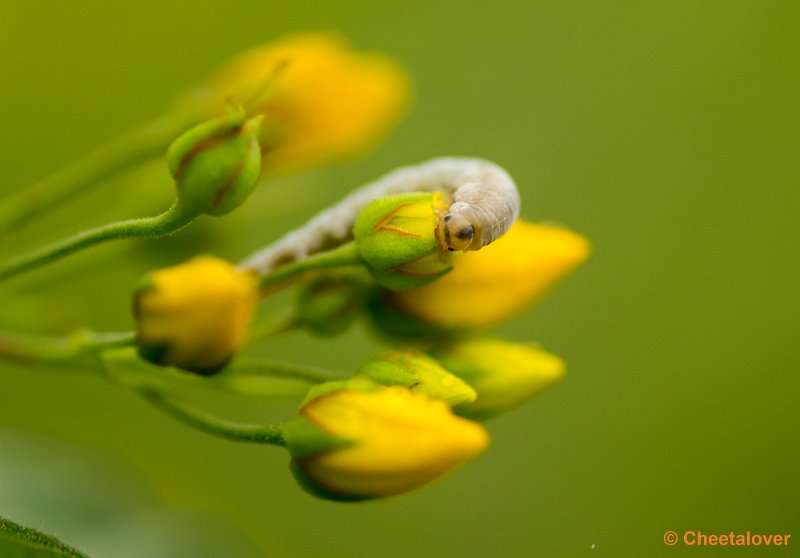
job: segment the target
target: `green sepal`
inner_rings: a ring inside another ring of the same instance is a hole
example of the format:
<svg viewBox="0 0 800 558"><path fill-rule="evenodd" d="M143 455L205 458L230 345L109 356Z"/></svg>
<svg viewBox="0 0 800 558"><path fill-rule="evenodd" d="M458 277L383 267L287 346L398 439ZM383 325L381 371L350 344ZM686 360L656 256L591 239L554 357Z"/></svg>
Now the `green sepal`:
<svg viewBox="0 0 800 558"><path fill-rule="evenodd" d="M440 399L452 406L474 402L477 397L476 391L467 383L443 367L437 360L426 354L405 350L389 350L381 353L357 369L357 375L363 375L382 385L400 385L415 393L419 393L435 399Z"/></svg>
<svg viewBox="0 0 800 558"><path fill-rule="evenodd" d="M420 275L416 275L404 274L396 271L388 272L373 269L369 269L371 274L376 283L391 291L400 292L409 290L420 287L436 280L452 270L452 266L448 266L435 273Z"/></svg>
<svg viewBox="0 0 800 558"><path fill-rule="evenodd" d="M364 238L373 233L377 225L386 220L387 216L395 212L402 206L423 202L432 204L433 199L432 194L423 192L408 192L386 196L373 200L361 211L354 224L353 229L353 233L356 238Z"/></svg>
<svg viewBox="0 0 800 558"><path fill-rule="evenodd" d="M191 152L196 149L201 142L212 143L223 141L226 137L234 135L248 119L244 110L235 110L226 115L205 121L189 129L176 138L168 147L166 162L171 175L177 179L188 162Z"/></svg>
<svg viewBox="0 0 800 558"><path fill-rule="evenodd" d="M343 494L329 490L307 475L301 464L292 460L289 467L291 473L300 487L306 492L311 495L319 498L339 502L359 502L375 498L371 496L361 496L350 494Z"/></svg>
<svg viewBox="0 0 800 558"><path fill-rule="evenodd" d="M380 386L368 378L356 376L347 379L322 383L311 387L299 407L300 409L312 400L338 390L348 390L368 392L378 390Z"/></svg>
<svg viewBox="0 0 800 558"><path fill-rule="evenodd" d="M141 317L141 298L146 294L155 290L156 285L151 274L146 274L139 279L133 290L132 303L132 313L137 324ZM158 365L162 365L169 349L166 344L149 345L143 344L137 331L136 346L137 354L142 359L148 362Z"/></svg>
<svg viewBox="0 0 800 558"><path fill-rule="evenodd" d="M137 353L139 357L146 361L156 365L163 366L165 365L166 358L169 351L169 346L163 343L154 345L146 345L137 340Z"/></svg>
<svg viewBox="0 0 800 558"><path fill-rule="evenodd" d="M144 294L153 290L156 288L152 275L148 273L140 278L137 282L133 289L132 293L134 297Z"/></svg>
<svg viewBox="0 0 800 558"><path fill-rule="evenodd" d="M294 460L301 461L321 453L343 448L352 445L353 441L335 436L329 433L305 416L300 416L290 422L283 425L283 432L286 446Z"/></svg>
<svg viewBox="0 0 800 558"><path fill-rule="evenodd" d="M397 385L410 388L421 382L419 377L402 366L396 363L372 359L361 366L357 369L356 374L367 377L379 384L387 386Z"/></svg>

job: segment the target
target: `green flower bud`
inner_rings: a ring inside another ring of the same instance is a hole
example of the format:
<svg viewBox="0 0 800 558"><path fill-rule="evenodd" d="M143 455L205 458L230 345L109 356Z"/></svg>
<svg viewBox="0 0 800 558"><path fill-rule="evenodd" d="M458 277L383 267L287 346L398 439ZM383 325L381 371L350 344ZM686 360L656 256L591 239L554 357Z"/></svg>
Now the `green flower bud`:
<svg viewBox="0 0 800 558"><path fill-rule="evenodd" d="M462 405L456 411L459 415L476 420L484 420L518 407L561 379L565 372L565 364L561 359L534 345L514 343L500 339L480 338L461 341L436 350L434 354L448 370L465 380L476 390L478 397L474 402Z"/></svg>
<svg viewBox="0 0 800 558"><path fill-rule="evenodd" d="M175 180L179 202L204 214L218 216L227 214L243 203L257 184L261 170L261 155L258 139L258 135L263 114L248 120L243 110L233 114L205 122L187 131L172 143L167 154L168 167Z"/></svg>
<svg viewBox="0 0 800 558"><path fill-rule="evenodd" d="M361 366L355 373L359 376L364 376L382 385L399 385L407 388L412 392L424 394L434 398L443 400L451 406L475 401L477 396L475 390L466 383L446 370L434 359L424 354L410 351L390 350L381 353Z"/></svg>
<svg viewBox="0 0 800 558"><path fill-rule="evenodd" d="M314 333L321 336L333 336L344 332L353 324L360 314L364 307L365 300L369 292L369 286L364 279L353 274L333 274L320 277L310 281L301 287L297 301L297 314L302 325Z"/></svg>
<svg viewBox="0 0 800 558"><path fill-rule="evenodd" d="M402 291L421 286L436 280L452 269L449 252L442 250L436 238L437 212L445 208L440 195L427 193L404 193L378 199L368 204L356 220L353 231L358 252L375 280L382 286L393 291Z"/></svg>

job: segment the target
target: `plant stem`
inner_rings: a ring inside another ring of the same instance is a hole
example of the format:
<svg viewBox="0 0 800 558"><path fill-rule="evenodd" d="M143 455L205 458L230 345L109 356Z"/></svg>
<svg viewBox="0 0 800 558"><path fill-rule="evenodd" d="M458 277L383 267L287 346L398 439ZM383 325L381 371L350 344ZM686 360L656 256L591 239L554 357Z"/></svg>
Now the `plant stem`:
<svg viewBox="0 0 800 558"><path fill-rule="evenodd" d="M326 371L310 367L278 361L259 359L237 359L223 374L227 376L239 377L248 375L253 376L281 379L297 380L313 384L330 381L341 380L342 376Z"/></svg>
<svg viewBox="0 0 800 558"><path fill-rule="evenodd" d="M4 358L25 361L61 361L71 359L76 351L67 338L61 338L53 339L32 337L2 332L0 336L0 355Z"/></svg>
<svg viewBox="0 0 800 558"><path fill-rule="evenodd" d="M235 441L251 442L282 446L286 446L281 425L257 425L237 423L216 417L181 401L176 400L162 392L143 388L138 390L141 396L159 409L177 420L201 431L223 438Z"/></svg>
<svg viewBox="0 0 800 558"><path fill-rule="evenodd" d="M0 357L28 361L55 362L65 362L73 361L81 356L98 354L103 351L131 346L135 343L134 333L130 332L124 333L106 333L100 334L85 330L81 330L69 336L51 338L30 336L4 332L0 332Z"/></svg>
<svg viewBox="0 0 800 558"><path fill-rule="evenodd" d="M11 260L0 266L0 283L22 273L42 266L65 257L70 254L110 240L129 238L155 238L166 236L179 230L195 219L198 215L196 211L187 209L176 201L169 209L160 215L154 217L121 221L101 226L81 232L60 241Z"/></svg>
<svg viewBox="0 0 800 558"><path fill-rule="evenodd" d="M257 317L252 327L251 333L248 341L252 344L294 330L302 325L301 320L294 314L289 314L278 318L274 318L268 322L266 317Z"/></svg>
<svg viewBox="0 0 800 558"><path fill-rule="evenodd" d="M176 122L164 117L134 129L107 143L62 169L0 201L0 238L5 238L10 233L61 204L64 200L82 193L110 178L120 172L148 160L165 151L167 144L179 130Z"/></svg>
<svg viewBox="0 0 800 558"><path fill-rule="evenodd" d="M134 332L114 333L99 333L86 330L79 330L69 335L60 337L32 336L0 331L0 359L60 365L100 374L108 379L130 388L156 387L171 388L178 386L203 388L250 396L284 397L302 395L307 389L307 385L342 379L339 375L332 372L287 362L252 359L238 359L217 375L205 378L173 368L155 366L139 358L132 349L136 345ZM269 379L302 382L292 390L291 384L269 383Z"/></svg>
<svg viewBox="0 0 800 558"><path fill-rule="evenodd" d="M135 332L105 333L88 332L81 343L81 347L85 350L90 350L94 352L101 352L107 350L125 348L134 346L136 342L136 336Z"/></svg>
<svg viewBox="0 0 800 558"><path fill-rule="evenodd" d="M319 253L302 260L281 266L261 278L261 287L265 290L277 290L300 276L319 270L338 267L362 265L362 261L359 255L354 242L350 242L328 251Z"/></svg>

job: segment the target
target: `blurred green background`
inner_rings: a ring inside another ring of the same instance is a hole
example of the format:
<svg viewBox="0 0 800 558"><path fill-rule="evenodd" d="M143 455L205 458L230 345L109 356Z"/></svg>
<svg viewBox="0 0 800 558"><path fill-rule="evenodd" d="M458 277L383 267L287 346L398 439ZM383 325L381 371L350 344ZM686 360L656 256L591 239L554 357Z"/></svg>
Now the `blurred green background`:
<svg viewBox="0 0 800 558"><path fill-rule="evenodd" d="M159 414L133 395L95 378L3 364L0 372L0 513L53 533L97 556L384 556L651 556L686 554L661 542L664 531L792 533L800 546L798 395L800 188L800 4L786 1L624 2L274 2L249 0L112 3L98 0L30 2L1 0L0 5L0 98L2 194L45 175L113 136L162 112L174 97L242 49L296 30L337 29L361 48L385 50L405 62L416 83L416 105L388 141L366 159L269 182L239 212L223 220L207 220L166 243L116 243L2 286L0 325L26 331L66 332L78 324L99 329L130 329L129 290L141 273L203 250L238 259L356 187L399 165L442 155L476 155L494 160L509 170L521 187L525 217L562 222L590 237L595 251L590 261L524 316L499 329L507 338L538 341L568 361L567 379L526 407L490 422L491 451L425 490L382 502L346 506L312 499L294 485L282 450L229 443L197 433ZM171 186L161 161L61 210L0 248L4 257L85 225L156 212L171 200ZM306 360L347 372L370 355L377 344L363 328L329 344L298 333L260 346L261 354ZM292 406L242 408L237 400L214 398L215 408L263 419L287 417ZM789 555L793 550L705 548L698 555Z"/></svg>

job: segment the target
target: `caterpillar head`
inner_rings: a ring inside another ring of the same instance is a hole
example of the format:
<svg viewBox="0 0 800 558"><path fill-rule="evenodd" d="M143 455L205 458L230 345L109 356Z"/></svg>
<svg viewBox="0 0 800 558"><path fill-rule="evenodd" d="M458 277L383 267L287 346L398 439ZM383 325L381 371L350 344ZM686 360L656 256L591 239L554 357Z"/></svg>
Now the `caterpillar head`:
<svg viewBox="0 0 800 558"><path fill-rule="evenodd" d="M442 247L452 251L463 251L468 249L473 241L475 236L475 229L472 223L463 215L452 213L447 213L439 222L437 228L437 237Z"/></svg>

